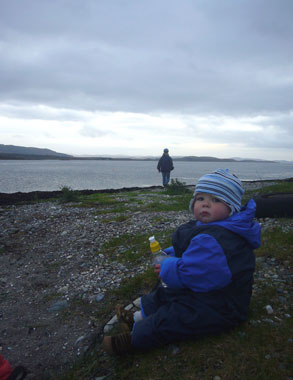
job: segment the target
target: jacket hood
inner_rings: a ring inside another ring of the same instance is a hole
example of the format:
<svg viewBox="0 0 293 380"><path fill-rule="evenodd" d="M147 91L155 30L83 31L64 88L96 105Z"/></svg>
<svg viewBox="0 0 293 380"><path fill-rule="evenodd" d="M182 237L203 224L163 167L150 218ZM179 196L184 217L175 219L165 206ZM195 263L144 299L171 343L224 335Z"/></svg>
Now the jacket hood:
<svg viewBox="0 0 293 380"><path fill-rule="evenodd" d="M237 234L246 239L252 248L255 249L260 246L260 241L261 229L259 223L254 220L255 213L256 209L256 203L252 198L246 205L240 209L240 211L223 220L206 224L204 224L199 221L198 220L197 225L216 225L221 226Z"/></svg>

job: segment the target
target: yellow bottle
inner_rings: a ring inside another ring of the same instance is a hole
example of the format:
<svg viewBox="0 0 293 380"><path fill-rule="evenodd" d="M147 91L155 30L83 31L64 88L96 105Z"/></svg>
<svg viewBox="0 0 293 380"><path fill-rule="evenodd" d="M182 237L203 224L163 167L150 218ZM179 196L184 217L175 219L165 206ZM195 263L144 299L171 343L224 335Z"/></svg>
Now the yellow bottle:
<svg viewBox="0 0 293 380"><path fill-rule="evenodd" d="M158 241L156 241L154 236L151 236L149 239L150 243L150 247L152 254L156 254L160 252L161 251L161 247Z"/></svg>

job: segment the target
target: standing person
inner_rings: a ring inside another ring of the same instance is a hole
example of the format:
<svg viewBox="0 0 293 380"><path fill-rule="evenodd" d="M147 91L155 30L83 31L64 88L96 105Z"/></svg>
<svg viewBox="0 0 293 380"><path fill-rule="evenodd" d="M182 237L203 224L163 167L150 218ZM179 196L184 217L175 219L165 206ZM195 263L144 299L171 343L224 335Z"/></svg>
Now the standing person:
<svg viewBox="0 0 293 380"><path fill-rule="evenodd" d="M255 258L253 250L260 246L260 226L254 219L256 204L252 198L243 208L241 202L244 191L240 180L227 170L218 169L214 172L202 176L196 184L194 195L190 203L190 209L196 219L180 226L172 235L172 246L165 250L168 256L159 264L155 264L155 270L167 287L160 285L157 289L141 298L141 310L133 314L119 306L116 311L118 318L129 327L129 332L104 338L104 350L111 354L120 354L136 350L157 347L178 341L213 334L218 334L232 329L247 318L252 291Z"/></svg>
<svg viewBox="0 0 293 380"><path fill-rule="evenodd" d="M158 171L162 173L162 180L164 188L166 186L167 186L170 180L170 173L174 168L172 159L169 155L169 150L166 148L165 147L163 154L159 160L157 166Z"/></svg>

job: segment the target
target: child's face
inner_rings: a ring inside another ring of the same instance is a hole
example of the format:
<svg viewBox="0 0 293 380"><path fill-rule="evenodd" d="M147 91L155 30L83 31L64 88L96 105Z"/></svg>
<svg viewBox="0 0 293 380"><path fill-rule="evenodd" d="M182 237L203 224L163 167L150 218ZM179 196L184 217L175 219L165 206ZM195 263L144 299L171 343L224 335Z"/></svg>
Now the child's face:
<svg viewBox="0 0 293 380"><path fill-rule="evenodd" d="M203 223L207 223L216 221L221 220L227 218L230 214L231 210L229 206L221 200L217 198L213 195L205 193L198 193L195 198L194 207L194 212L195 218Z"/></svg>

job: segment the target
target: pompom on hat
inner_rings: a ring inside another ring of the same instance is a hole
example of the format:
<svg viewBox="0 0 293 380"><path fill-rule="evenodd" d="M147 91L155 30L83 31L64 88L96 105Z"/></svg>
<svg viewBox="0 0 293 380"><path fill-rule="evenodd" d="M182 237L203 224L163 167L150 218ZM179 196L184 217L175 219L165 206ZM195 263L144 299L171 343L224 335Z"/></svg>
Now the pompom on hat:
<svg viewBox="0 0 293 380"><path fill-rule="evenodd" d="M232 213L240 211L241 205L241 201L244 191L242 184L238 177L233 174L227 169L217 169L216 171L205 175L200 178L197 183L195 189L194 193L193 198L190 203L190 211L193 212L193 208L195 200L196 193L205 193L212 194L226 203L231 209Z"/></svg>

